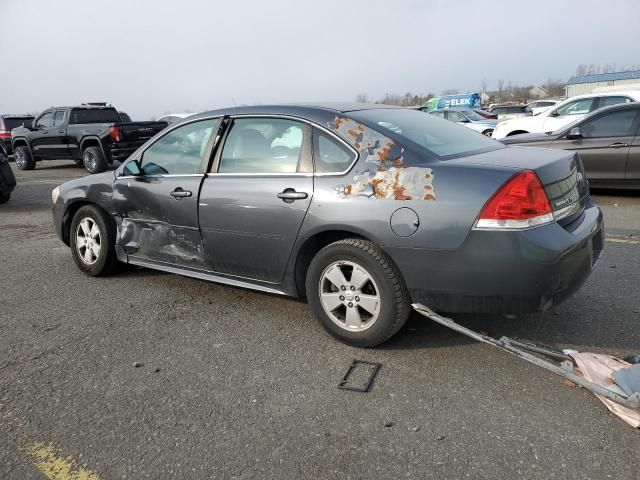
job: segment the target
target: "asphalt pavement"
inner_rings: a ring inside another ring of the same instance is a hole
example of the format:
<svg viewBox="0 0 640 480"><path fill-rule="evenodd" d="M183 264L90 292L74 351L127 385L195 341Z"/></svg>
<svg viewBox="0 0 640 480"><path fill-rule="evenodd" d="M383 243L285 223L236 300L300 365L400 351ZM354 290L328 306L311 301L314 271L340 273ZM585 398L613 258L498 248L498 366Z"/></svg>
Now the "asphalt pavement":
<svg viewBox="0 0 640 480"><path fill-rule="evenodd" d="M102 480L107 479L312 478L631 479L640 478L640 433L614 416L588 391L566 385L560 378L488 346L476 343L415 314L397 336L380 348L363 350L345 346L326 335L302 301L219 285L145 269L130 268L107 278L87 278L76 268L69 250L54 235L49 207L51 188L85 172L69 162L40 163L35 171L17 172L18 186L8 204L0 205L0 479ZM455 316L456 320L471 328L578 350L623 355L640 352L640 192L593 191L595 200L604 208L607 234L604 257L584 287L562 305L543 314L512 318L497 316ZM342 391L336 386L353 359L379 362L383 365L369 393Z"/></svg>

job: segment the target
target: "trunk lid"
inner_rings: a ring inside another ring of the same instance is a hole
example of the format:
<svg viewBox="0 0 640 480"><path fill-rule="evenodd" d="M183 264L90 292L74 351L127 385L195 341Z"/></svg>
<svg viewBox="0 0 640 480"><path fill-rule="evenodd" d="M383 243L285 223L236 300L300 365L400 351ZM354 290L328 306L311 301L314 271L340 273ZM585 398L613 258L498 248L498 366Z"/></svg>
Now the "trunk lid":
<svg viewBox="0 0 640 480"><path fill-rule="evenodd" d="M510 168L517 170L529 169L534 171L538 176L544 187L551 204L555 219L563 226L570 224L582 214L589 200L589 191L588 184L582 163L577 153L569 151L521 147L510 147L449 161L447 162L487 165Z"/></svg>

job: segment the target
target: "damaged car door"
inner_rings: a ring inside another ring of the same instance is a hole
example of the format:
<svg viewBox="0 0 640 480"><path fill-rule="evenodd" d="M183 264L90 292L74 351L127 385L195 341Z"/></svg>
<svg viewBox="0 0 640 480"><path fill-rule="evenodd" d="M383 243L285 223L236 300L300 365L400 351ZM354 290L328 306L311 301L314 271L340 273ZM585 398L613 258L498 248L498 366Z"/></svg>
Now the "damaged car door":
<svg viewBox="0 0 640 480"><path fill-rule="evenodd" d="M303 122L287 118L246 117L232 119L223 144L217 151L211 173L204 179L200 200L200 222L208 267L215 272L273 283L281 282L292 250L313 195L313 170L310 149L310 126Z"/></svg>
<svg viewBox="0 0 640 480"><path fill-rule="evenodd" d="M198 196L220 123L220 118L211 118L187 123L172 129L160 137L133 159L125 163L114 183L113 198L122 220L120 227L118 244L122 245L132 263L144 264L148 262L158 262L186 267L204 268L204 256L198 221Z"/></svg>

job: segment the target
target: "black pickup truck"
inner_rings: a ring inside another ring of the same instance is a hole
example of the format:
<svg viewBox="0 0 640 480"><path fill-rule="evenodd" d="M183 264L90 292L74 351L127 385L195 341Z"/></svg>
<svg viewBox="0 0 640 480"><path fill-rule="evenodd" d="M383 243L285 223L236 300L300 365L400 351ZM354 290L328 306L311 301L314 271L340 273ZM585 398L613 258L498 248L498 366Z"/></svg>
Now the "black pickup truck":
<svg viewBox="0 0 640 480"><path fill-rule="evenodd" d="M34 169L37 161L50 159L71 159L91 173L99 173L105 171L110 163L124 160L145 142L167 126L167 122L123 122L119 112L115 108L101 104L84 104L77 107L53 107L40 113L30 126L22 126L11 131L12 143L16 164L19 169L28 170Z"/></svg>

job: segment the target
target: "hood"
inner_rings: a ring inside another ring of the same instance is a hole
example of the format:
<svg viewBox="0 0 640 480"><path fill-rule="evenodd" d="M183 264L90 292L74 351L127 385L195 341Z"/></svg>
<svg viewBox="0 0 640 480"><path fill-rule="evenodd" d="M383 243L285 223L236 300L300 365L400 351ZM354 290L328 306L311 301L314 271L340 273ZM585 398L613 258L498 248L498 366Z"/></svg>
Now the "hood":
<svg viewBox="0 0 640 480"><path fill-rule="evenodd" d="M546 144L551 142L556 139L556 135L551 134L537 133L529 133L525 134L512 135L498 140L502 143L507 145L520 144Z"/></svg>

